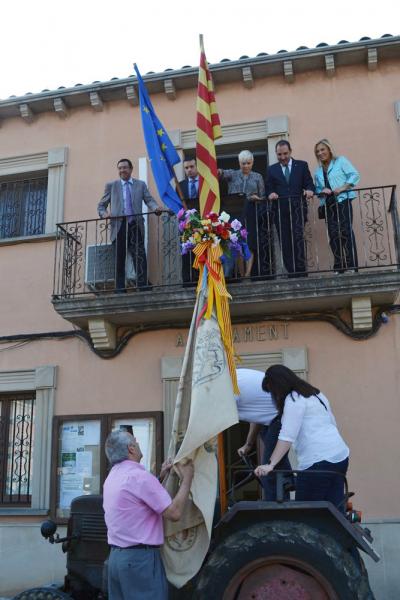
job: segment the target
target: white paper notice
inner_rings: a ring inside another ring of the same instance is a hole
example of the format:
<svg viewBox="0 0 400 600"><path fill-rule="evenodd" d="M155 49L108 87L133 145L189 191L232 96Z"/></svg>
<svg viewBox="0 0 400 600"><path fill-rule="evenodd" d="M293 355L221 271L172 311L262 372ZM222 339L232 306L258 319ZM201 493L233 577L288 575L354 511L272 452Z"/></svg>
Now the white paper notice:
<svg viewBox="0 0 400 600"><path fill-rule="evenodd" d="M92 451L77 451L76 454L76 474L91 477L92 475Z"/></svg>
<svg viewBox="0 0 400 600"><path fill-rule="evenodd" d="M62 430L62 452L72 452L76 450L78 443L78 427L76 423L71 423L63 425Z"/></svg>
<svg viewBox="0 0 400 600"><path fill-rule="evenodd" d="M71 501L78 496L83 495L83 476L79 475L62 475L60 482L60 508L63 509L70 508Z"/></svg>
<svg viewBox="0 0 400 600"><path fill-rule="evenodd" d="M99 445L100 441L100 422L96 421L86 421L82 423L80 433L79 431L79 436L83 443L79 444L82 445L88 446L93 445Z"/></svg>

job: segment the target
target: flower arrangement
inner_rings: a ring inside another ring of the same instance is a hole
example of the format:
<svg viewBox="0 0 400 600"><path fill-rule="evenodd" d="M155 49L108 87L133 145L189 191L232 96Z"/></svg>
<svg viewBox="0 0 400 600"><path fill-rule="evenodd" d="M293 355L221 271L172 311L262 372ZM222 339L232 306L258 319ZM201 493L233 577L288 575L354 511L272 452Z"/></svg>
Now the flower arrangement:
<svg viewBox="0 0 400 600"><path fill-rule="evenodd" d="M235 219L230 222L230 215L224 211L219 215L213 212L209 213L202 218L196 209L185 210L181 209L177 215L179 222L179 229L181 236L181 253L186 254L192 250L198 244L204 242L210 242L215 246L220 245L221 249L226 256L243 256L245 260L249 260L250 252L247 245L247 231L240 221Z"/></svg>

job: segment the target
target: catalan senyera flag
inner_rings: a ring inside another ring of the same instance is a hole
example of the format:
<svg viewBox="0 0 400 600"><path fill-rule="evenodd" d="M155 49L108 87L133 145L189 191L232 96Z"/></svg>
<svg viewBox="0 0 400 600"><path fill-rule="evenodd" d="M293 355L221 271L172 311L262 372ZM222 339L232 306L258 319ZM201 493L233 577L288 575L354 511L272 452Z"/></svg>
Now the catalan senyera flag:
<svg viewBox="0 0 400 600"><path fill-rule="evenodd" d="M199 194L200 214L203 216L211 212L219 214L220 208L220 199L215 146L214 141L223 136L216 105L213 84L205 54L202 35L200 37L200 44L201 50L198 85L197 108L196 151L197 165L199 176Z"/></svg>

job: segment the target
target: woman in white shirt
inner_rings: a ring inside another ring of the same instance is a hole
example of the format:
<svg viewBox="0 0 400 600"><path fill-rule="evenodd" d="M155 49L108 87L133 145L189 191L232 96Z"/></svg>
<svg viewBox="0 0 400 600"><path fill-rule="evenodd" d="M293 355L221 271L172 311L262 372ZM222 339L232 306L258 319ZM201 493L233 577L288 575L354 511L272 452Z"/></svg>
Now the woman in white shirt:
<svg viewBox="0 0 400 600"><path fill-rule="evenodd" d="M293 444L298 460L298 469L304 471L304 474L298 474L296 482L296 500L326 500L331 502L343 511L344 481L341 475L345 475L348 469L349 451L338 430L328 399L316 388L300 378L288 368L282 365L273 365L266 371L262 386L264 391L270 392L277 408L278 412L282 414L282 425L278 440L268 464L258 466L255 470L256 476L264 476L271 472ZM331 474L317 473L319 471L335 471Z"/></svg>

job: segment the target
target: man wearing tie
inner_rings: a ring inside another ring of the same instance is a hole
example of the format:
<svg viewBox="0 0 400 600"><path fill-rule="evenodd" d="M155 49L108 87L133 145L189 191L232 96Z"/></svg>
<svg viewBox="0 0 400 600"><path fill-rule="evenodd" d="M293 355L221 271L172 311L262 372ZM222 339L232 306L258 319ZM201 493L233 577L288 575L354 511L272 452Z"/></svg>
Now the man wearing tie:
<svg viewBox="0 0 400 600"><path fill-rule="evenodd" d="M197 169L196 158L189 156L184 158L183 164L185 175L185 179L179 182L179 185L183 195L183 199L187 202L188 208L199 208L198 202L199 192L199 178Z"/></svg>
<svg viewBox="0 0 400 600"><path fill-rule="evenodd" d="M272 205L275 224L279 237L284 265L290 277L299 277L307 275L306 258L304 244L304 226L307 221L307 201L315 195L315 188L307 162L293 159L291 155L292 150L288 140L279 140L275 147L278 162L270 166L267 171L266 194Z"/></svg>
<svg viewBox="0 0 400 600"><path fill-rule="evenodd" d="M106 184L104 193L98 205L98 213L100 218L115 217L122 217L115 219L111 219L111 240L115 247L116 273L116 292L125 292L125 272L126 250L131 254L135 269L137 287L142 288L148 285L147 274L147 263L144 242L144 224L142 202L146 204L150 210L160 214L161 210L149 191L145 183L132 177L133 166L131 160L123 158L119 160L117 164L119 179L113 181ZM106 210L110 204L110 211Z"/></svg>
<svg viewBox="0 0 400 600"><path fill-rule="evenodd" d="M186 156L183 162L183 165L185 173L185 179L179 182L179 184L183 197L188 209L194 208L199 210L199 177L197 169L196 159L191 156ZM191 252L182 256L182 278L184 285L189 286L198 281L198 271L192 268L194 256Z"/></svg>

